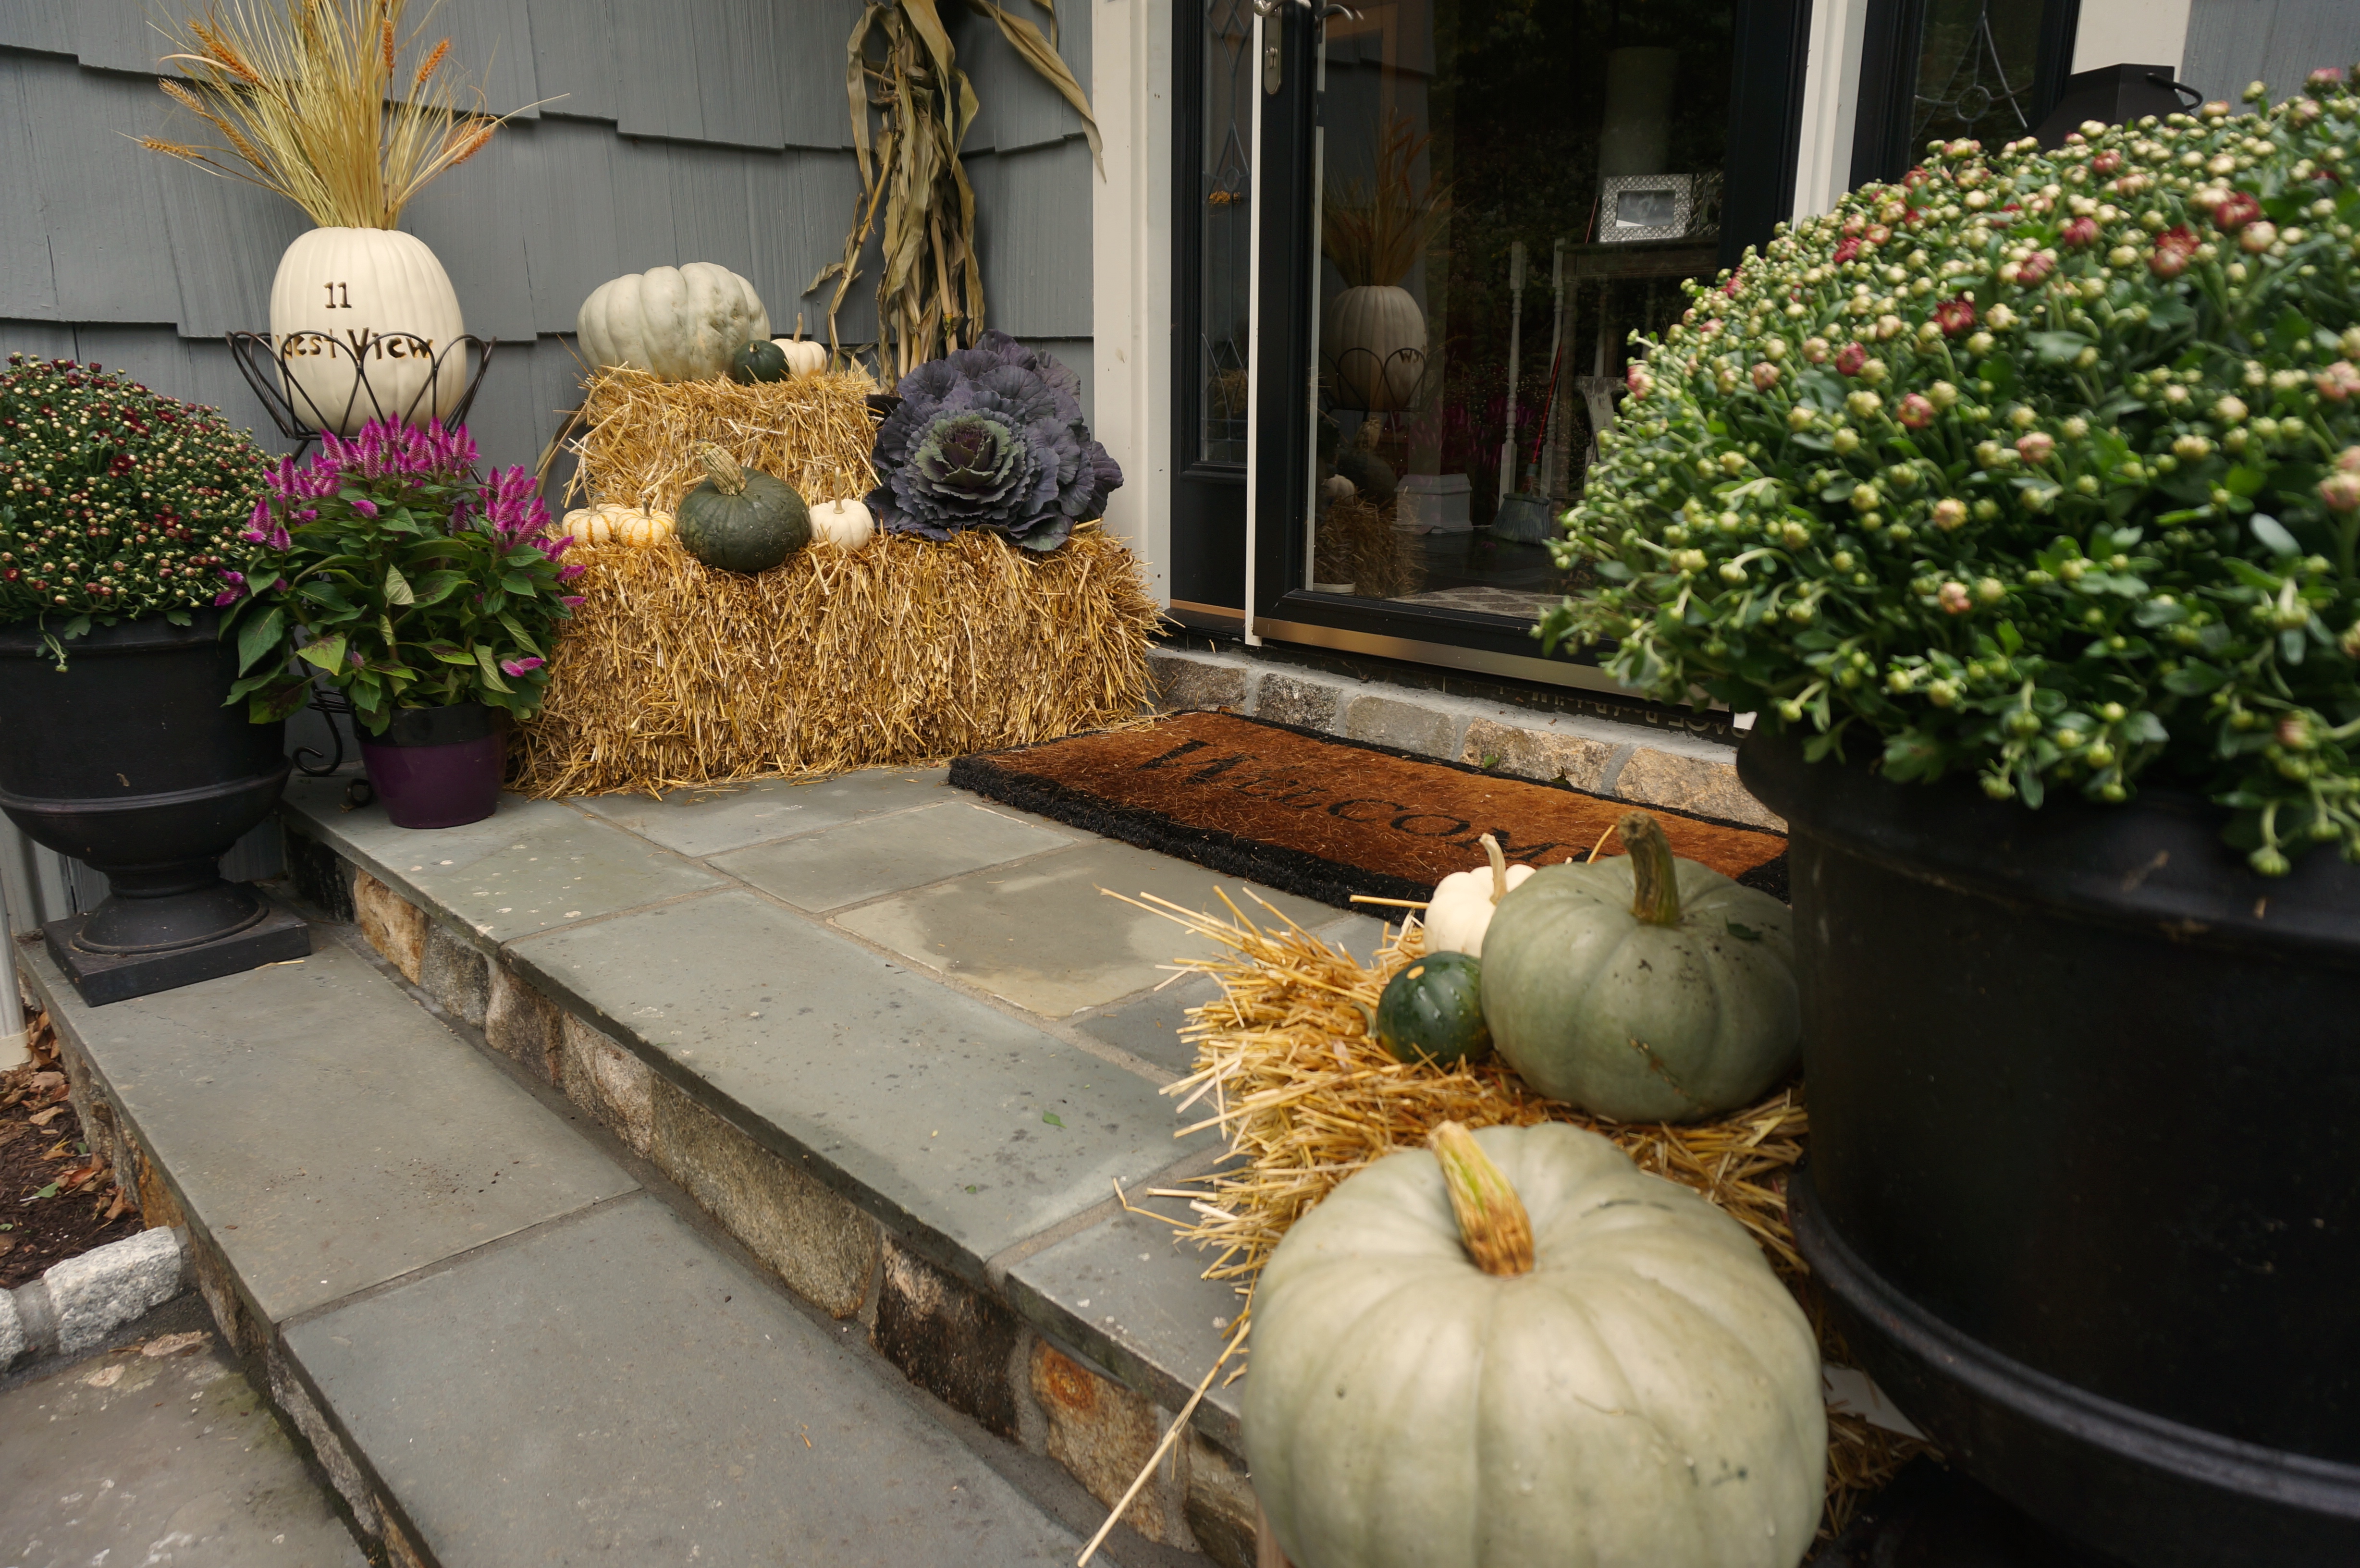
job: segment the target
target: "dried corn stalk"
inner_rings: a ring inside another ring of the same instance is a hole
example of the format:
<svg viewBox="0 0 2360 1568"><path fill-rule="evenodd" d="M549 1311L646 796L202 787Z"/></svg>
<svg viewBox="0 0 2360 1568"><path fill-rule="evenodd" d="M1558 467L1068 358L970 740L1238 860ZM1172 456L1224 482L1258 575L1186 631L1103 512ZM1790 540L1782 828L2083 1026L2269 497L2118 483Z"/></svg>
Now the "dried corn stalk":
<svg viewBox="0 0 2360 1568"><path fill-rule="evenodd" d="M805 293L836 279L826 312L831 350L839 346L836 316L858 278L860 253L881 221L883 264L878 288L880 367L895 381L921 362L973 341L984 328L985 294L975 239L975 198L959 158L963 142L980 108L971 83L960 69L934 0L871 0L854 27L847 45L847 85L861 189L841 259L821 269ZM1095 158L1101 144L1087 96L1055 49L1054 0L1038 0L1053 19L1050 37L993 0L966 0L970 9L993 19L1004 38L1080 114Z"/></svg>

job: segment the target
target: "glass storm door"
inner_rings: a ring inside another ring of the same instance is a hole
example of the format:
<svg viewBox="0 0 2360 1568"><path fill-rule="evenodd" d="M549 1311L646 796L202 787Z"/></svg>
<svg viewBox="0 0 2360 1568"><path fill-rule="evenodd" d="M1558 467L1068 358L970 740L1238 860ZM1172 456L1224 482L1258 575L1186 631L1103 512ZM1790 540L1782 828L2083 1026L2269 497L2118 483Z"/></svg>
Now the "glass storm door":
<svg viewBox="0 0 2360 1568"><path fill-rule="evenodd" d="M1790 209L1804 5L1798 0L1356 0L1353 8L1271 0L1246 62L1261 120L1245 202L1253 231L1251 523L1253 630L1268 637L1568 684L1605 685L1589 658L1545 659L1528 631L1539 607L1591 582L1586 563L1557 564L1545 542L1584 485L1599 430L1612 419L1633 332L1659 332L1687 308L1682 279L1710 277ZM1223 336L1207 332L1198 346L1197 428L1210 437L1220 400ZM1201 187L1206 214L1229 212L1208 174Z"/></svg>

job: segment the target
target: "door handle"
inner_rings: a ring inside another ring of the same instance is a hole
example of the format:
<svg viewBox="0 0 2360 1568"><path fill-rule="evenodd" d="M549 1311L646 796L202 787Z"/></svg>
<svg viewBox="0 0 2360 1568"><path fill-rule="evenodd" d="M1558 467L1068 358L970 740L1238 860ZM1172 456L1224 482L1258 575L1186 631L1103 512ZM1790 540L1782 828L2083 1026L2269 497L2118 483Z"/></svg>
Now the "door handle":
<svg viewBox="0 0 2360 1568"><path fill-rule="evenodd" d="M1328 19L1338 16L1353 20L1360 19L1362 13L1341 4L1317 4L1313 0L1251 0L1253 12L1266 20L1273 18L1288 3L1295 4L1311 13L1315 26L1323 26ZM1282 29L1266 27L1262 65L1262 89L1266 95L1276 95L1284 85L1284 57L1282 44Z"/></svg>

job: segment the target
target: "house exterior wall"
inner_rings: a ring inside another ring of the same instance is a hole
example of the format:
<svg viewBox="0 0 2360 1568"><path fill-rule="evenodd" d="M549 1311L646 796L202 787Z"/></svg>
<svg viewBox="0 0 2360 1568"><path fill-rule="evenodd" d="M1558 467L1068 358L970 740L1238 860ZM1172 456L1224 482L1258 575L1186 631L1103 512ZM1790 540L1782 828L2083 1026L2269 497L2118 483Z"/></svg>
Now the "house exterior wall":
<svg viewBox="0 0 2360 1568"><path fill-rule="evenodd" d="M580 394L573 331L580 301L611 276L698 259L721 263L753 280L781 335L803 310L808 330L825 336L825 294L798 297L821 267L840 256L858 190L844 74L845 45L861 0L451 0L434 16L497 111L522 110L479 156L425 191L404 216L450 273L471 332L500 341L469 421L488 463L532 465ZM268 291L280 253L310 223L283 199L144 151L131 137L205 140L154 85L163 39L148 24L149 0L0 0L0 351L98 361L169 395L218 406L275 452L287 448L231 361L225 333L267 328ZM963 11L945 17L983 108L965 144L987 294L986 321L1048 349L1093 381L1091 214L1097 180L1078 117L984 19ZM86 908L105 892L103 878L29 843L0 819L0 883L18 930ZM1091 6L1071 1L1060 9L1060 51L1087 90L1091 84ZM837 321L845 342L868 343L876 333L872 258ZM258 832L225 867L234 877L273 874L276 839ZM306 714L290 726L290 744L325 744ZM194 0L164 0L158 10L198 9Z"/></svg>
<svg viewBox="0 0 2360 1568"><path fill-rule="evenodd" d="M453 280L470 332L501 341L471 420L488 462L532 464L579 392L572 332L580 301L608 277L694 259L717 262L751 278L782 335L799 312L823 335L825 294L798 297L818 269L839 255L857 192L844 74L845 46L859 0L460 0L434 16L497 110L527 109L478 156L424 192L403 223L433 248ZM139 149L131 136L204 139L153 83L163 40L148 25L148 0L0 0L0 143L16 151L0 170L0 348L99 360L169 394L216 405L283 448L228 357L225 332L267 328L268 288L280 253L309 222L284 200ZM984 108L966 144L987 293L987 322L1048 347L1089 378L1091 162L1077 117L982 18L961 13L950 27ZM1063 7L1061 52L1087 86L1091 17L1087 5ZM838 320L846 342L875 337L872 267Z"/></svg>
<svg viewBox="0 0 2360 1568"><path fill-rule="evenodd" d="M2212 98L2225 98L2243 105L2239 96L2251 82L2265 82L2273 102L2299 93L2309 71L2321 66L2349 70L2360 56L2360 32L2351 0L2186 0L2186 44L2180 59L2180 79Z"/></svg>

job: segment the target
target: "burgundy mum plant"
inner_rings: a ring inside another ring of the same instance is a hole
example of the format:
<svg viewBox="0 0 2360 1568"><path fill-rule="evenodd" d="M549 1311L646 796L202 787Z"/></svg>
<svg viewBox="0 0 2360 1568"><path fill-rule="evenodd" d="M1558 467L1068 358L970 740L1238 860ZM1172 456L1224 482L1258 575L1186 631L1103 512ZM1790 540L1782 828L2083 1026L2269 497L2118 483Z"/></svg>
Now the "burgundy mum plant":
<svg viewBox="0 0 2360 1568"><path fill-rule="evenodd" d="M382 734L397 711L476 701L527 717L539 708L558 625L580 601L563 589L584 569L562 561L571 539L556 537L532 475L519 466L478 477L476 446L466 431L377 421L348 441L328 434L309 463L280 463L247 522L238 567L222 572L218 597L238 642L241 677L229 700L247 702L257 722L300 708L315 674L347 693L366 729Z"/></svg>
<svg viewBox="0 0 2360 1568"><path fill-rule="evenodd" d="M0 622L35 621L54 638L76 637L93 623L108 625L157 614L184 625L192 610L213 603L219 570L239 548L237 532L262 485L265 458L247 434L230 427L215 410L158 395L118 373L67 360L42 360L16 354L0 375Z"/></svg>
<svg viewBox="0 0 2360 1568"><path fill-rule="evenodd" d="M1775 239L1720 284L1693 289L1695 306L1629 373L1629 395L1558 555L1598 561L1605 590L1550 611L1535 632L1546 642L1612 642L1605 667L1628 684L1671 702L1706 691L1771 727L1808 731L1810 752L1871 761L1896 781L1974 774L1990 795L2036 807L2059 788L2111 803L2154 778L2198 789L2233 811L2229 835L2263 874L2283 874L2304 844L2332 843L2360 861L2360 104L2337 71L2314 73L2306 94L2268 111L2236 115L2226 103L2118 128L2090 124L2056 152L2025 139L1989 158L1973 143L1938 144L1900 185L1867 187Z"/></svg>

